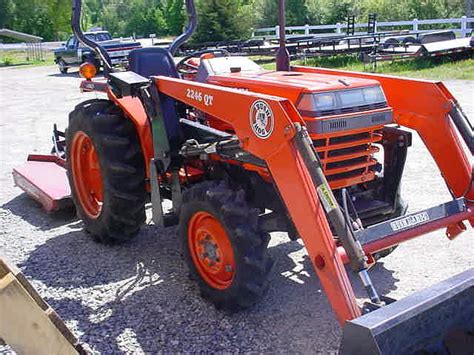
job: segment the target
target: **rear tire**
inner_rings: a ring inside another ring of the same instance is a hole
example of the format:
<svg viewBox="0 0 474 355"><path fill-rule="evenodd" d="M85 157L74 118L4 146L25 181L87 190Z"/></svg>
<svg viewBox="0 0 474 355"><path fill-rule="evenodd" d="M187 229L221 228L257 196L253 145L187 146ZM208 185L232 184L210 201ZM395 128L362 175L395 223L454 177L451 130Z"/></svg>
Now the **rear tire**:
<svg viewBox="0 0 474 355"><path fill-rule="evenodd" d="M73 199L79 216L83 220L86 230L92 234L97 241L107 243L127 241L136 235L145 220L145 169L143 155L134 125L115 104L107 100L89 100L77 106L69 117L69 125L66 135L67 148L68 176Z"/></svg>
<svg viewBox="0 0 474 355"><path fill-rule="evenodd" d="M247 308L255 304L268 288L267 276L271 269L273 263L267 254L267 247L269 239L268 233L261 233L258 228L258 210L249 207L245 200L245 193L243 189L233 190L224 182L217 183L208 181L194 186L183 193L183 202L180 218L180 227L179 232L183 245L184 257L190 271L190 278L197 280L202 296L214 304L217 308L232 311L236 311Z"/></svg>
<svg viewBox="0 0 474 355"><path fill-rule="evenodd" d="M58 67L61 74L67 74L69 68L68 68L66 63L63 59L59 59L58 63Z"/></svg>

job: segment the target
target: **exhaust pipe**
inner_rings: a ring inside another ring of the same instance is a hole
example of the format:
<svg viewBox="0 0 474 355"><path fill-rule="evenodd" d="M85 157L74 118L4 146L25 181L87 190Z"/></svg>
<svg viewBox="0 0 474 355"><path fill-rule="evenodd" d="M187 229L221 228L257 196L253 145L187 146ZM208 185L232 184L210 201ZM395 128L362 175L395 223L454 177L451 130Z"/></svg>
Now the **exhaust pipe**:
<svg viewBox="0 0 474 355"><path fill-rule="evenodd" d="M285 14L285 0L279 0L279 11L278 15L279 27L279 48L276 54L276 71L290 71L290 56L288 51L286 47L286 36L285 29L286 25Z"/></svg>

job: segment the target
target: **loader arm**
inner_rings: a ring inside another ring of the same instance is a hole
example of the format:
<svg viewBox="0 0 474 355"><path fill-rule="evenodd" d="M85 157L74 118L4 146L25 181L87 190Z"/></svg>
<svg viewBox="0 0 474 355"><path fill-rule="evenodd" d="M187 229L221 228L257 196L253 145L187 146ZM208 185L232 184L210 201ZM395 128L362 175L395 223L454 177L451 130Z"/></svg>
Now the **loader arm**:
<svg viewBox="0 0 474 355"><path fill-rule="evenodd" d="M474 201L473 169L472 164L463 147L453 121L449 116L453 109L456 109L456 100L443 83L431 81L355 72L340 71L331 69L301 67L297 66L292 69L299 72L339 75L349 77L372 79L379 81L382 86L388 101L394 112L394 121L403 126L416 130L434 159L454 197L463 197L470 202ZM470 136L466 138L468 147L472 150L472 127ZM474 225L474 220L470 223Z"/></svg>
<svg viewBox="0 0 474 355"><path fill-rule="evenodd" d="M240 141L241 148L264 161L294 224L307 249L309 256L338 320L342 324L361 315L361 311L357 304L349 279L343 264L355 260L354 254L350 257L345 256L351 248L338 249L329 225L328 218L334 223L331 213L335 210L339 211L339 206L325 195L333 195L329 190L320 190L321 185L315 181L315 168L317 160L308 159L308 148L315 158L313 145L302 145L300 125L304 127L304 122L292 103L287 99L222 87L159 76L151 79L160 93L222 120L231 125ZM474 211L470 206L468 197L472 194L469 161L452 125L447 117L450 108L447 104L441 115L434 109L426 108L426 116L401 110L397 110L398 122L418 130L429 147L454 194L460 196L459 208L449 216L446 212L448 204L441 206L441 217L433 224L429 223L418 225L392 233L388 239L383 234L372 240L369 245L363 245L366 252L374 245L382 249L395 238L400 242L443 227L462 224L463 219L473 221ZM271 128L262 133L252 127L253 107L262 102L269 108L273 122L264 121ZM438 110L443 100L442 91L428 85L435 100ZM433 129L433 124L444 127L449 134L448 139L442 134ZM444 142L441 149L435 142L444 136ZM424 211L430 216L435 209ZM460 165L452 167L453 162ZM328 209L330 203L335 205ZM446 156L447 149L450 153Z"/></svg>
<svg viewBox="0 0 474 355"><path fill-rule="evenodd" d="M360 313L349 279L338 251L323 208L320 202L309 172L300 153L294 143L295 131L294 122L305 124L291 102L286 99L205 84L159 76L154 79L159 92L216 117L232 125L241 143L243 149L266 162L267 167L297 229L299 234L303 240L314 267L338 320L342 324L347 320L358 317ZM258 138L252 130L249 120L250 109L256 101L263 101L270 106L274 119L273 132L265 139Z"/></svg>

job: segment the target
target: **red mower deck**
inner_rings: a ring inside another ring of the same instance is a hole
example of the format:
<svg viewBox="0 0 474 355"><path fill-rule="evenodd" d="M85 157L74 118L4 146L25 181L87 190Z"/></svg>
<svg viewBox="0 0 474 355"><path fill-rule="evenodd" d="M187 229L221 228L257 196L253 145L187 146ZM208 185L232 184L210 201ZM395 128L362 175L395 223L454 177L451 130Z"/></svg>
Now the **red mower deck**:
<svg viewBox="0 0 474 355"><path fill-rule="evenodd" d="M51 155L29 155L27 162L23 165L13 170L13 176L15 184L40 203L46 212L50 213L72 206L71 196L71 192L68 181L65 166L65 161L58 157Z"/></svg>

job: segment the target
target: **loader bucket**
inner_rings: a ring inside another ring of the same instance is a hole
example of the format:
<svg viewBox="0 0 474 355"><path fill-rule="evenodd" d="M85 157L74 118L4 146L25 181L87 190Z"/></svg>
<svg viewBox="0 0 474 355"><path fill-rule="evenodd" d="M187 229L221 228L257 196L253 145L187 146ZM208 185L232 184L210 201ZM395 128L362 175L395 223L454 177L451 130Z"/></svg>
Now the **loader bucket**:
<svg viewBox="0 0 474 355"><path fill-rule="evenodd" d="M464 272L424 290L347 322L344 327L340 354L469 354L474 354L474 267Z"/></svg>
<svg viewBox="0 0 474 355"><path fill-rule="evenodd" d="M39 202L48 213L72 207L71 193L69 184L66 173L65 162L64 160L54 155L29 155L26 163L20 167L13 169L13 177L15 185L19 187L35 200Z"/></svg>

